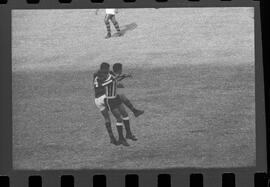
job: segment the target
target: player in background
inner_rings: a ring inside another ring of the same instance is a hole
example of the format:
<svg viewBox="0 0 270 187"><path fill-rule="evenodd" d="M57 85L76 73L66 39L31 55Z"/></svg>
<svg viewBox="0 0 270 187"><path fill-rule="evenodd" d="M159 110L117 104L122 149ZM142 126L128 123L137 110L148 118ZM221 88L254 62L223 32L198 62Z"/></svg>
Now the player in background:
<svg viewBox="0 0 270 187"><path fill-rule="evenodd" d="M116 14L118 13L118 9L105 9L106 14L104 20L105 26L106 24L107 36L106 34L105 39L107 39L111 37L111 32L110 21L112 22L117 32L117 36L121 36L122 34L120 32L120 28L118 23L116 19ZM99 9L96 9L95 15L96 14L97 16Z"/></svg>
<svg viewBox="0 0 270 187"><path fill-rule="evenodd" d="M106 92L106 99L109 110L110 110L116 119L117 122L116 125L119 137L118 143L126 146L130 146L129 145L126 140L126 139L130 139L134 141L138 140L137 139L132 133L130 127L130 122L128 114L125 109L123 105L119 95L117 93L117 81L116 77L112 74L108 73L108 78L101 84L106 87L105 88ZM123 124L124 124L126 131L126 135L124 138L123 131Z"/></svg>
<svg viewBox="0 0 270 187"><path fill-rule="evenodd" d="M105 87L101 84L106 80L110 67L111 66L107 63L105 62L101 64L100 69L95 73L94 74L93 78L93 82L95 94L95 103L96 105L99 109L105 120L105 125L110 138L110 142L115 145L118 145L116 138L115 138L112 130L110 116L109 117L108 109L105 103L106 95Z"/></svg>
<svg viewBox="0 0 270 187"><path fill-rule="evenodd" d="M134 106L127 97L123 94L119 94L121 100L125 105L126 106L132 111L135 117L137 117L144 113L144 111L143 110L139 110L134 107ZM124 79L125 78L133 77L130 75L126 74L122 74L123 66L121 63L115 63L113 66L113 73L116 77L118 82L119 81L120 81ZM118 88L124 88L124 86L122 84L118 83Z"/></svg>

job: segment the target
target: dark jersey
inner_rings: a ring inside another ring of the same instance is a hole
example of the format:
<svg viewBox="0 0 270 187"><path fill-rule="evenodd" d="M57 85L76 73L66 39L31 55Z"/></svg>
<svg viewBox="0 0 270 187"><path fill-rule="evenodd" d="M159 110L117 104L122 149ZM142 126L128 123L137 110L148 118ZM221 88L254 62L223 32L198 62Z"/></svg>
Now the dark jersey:
<svg viewBox="0 0 270 187"><path fill-rule="evenodd" d="M106 94L105 89L106 88L102 85L103 81L101 77L99 76L97 75L99 75L97 71L96 73L94 73L93 79L93 83L95 94L95 98L97 98L105 94Z"/></svg>

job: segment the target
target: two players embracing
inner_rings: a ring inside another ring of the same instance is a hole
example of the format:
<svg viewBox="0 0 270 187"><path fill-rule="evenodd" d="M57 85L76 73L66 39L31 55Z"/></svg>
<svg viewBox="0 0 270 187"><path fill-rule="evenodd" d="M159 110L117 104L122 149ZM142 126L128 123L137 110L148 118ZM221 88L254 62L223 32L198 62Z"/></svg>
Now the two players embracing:
<svg viewBox="0 0 270 187"><path fill-rule="evenodd" d="M122 64L118 63L113 65L113 71L110 71L110 65L104 61L100 66L100 68L95 74L94 72L93 82L95 93L95 104L99 109L105 120L105 124L112 144L119 145L121 144L125 146L130 146L126 140L126 139L130 139L136 142L137 138L131 132L130 124L130 120L128 114L125 109L124 105L128 107L134 114L135 117L137 117L144 113L144 111L136 109L126 96L123 94L117 94L117 88L124 86L118 82L126 78L131 77L130 75L122 74ZM116 120L116 125L119 137L118 141L114 136L111 125L110 114L109 116L109 111L112 113ZM123 125L126 131L126 135L124 138L123 131Z"/></svg>

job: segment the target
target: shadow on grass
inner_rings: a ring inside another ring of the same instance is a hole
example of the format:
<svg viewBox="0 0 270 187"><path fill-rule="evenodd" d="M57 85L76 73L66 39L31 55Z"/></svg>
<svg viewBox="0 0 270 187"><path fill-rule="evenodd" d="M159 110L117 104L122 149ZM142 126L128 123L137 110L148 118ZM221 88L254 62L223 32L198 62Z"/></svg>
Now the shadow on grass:
<svg viewBox="0 0 270 187"><path fill-rule="evenodd" d="M127 31L131 31L137 28L138 25L134 22L129 24L128 24L120 27L121 32L120 30L120 32L123 37L125 35ZM117 35L117 33L116 33L112 35L112 37L116 37Z"/></svg>

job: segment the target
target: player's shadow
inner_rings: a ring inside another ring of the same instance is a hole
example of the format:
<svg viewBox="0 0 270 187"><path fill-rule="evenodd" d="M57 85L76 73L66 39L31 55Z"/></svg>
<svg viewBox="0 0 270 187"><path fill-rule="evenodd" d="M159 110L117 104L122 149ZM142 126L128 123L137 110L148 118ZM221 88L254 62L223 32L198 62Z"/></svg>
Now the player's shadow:
<svg viewBox="0 0 270 187"><path fill-rule="evenodd" d="M129 24L128 24L120 27L120 32L123 37L126 33L126 32L131 31L137 28L138 25L134 22ZM112 35L115 36L117 36L117 34Z"/></svg>

